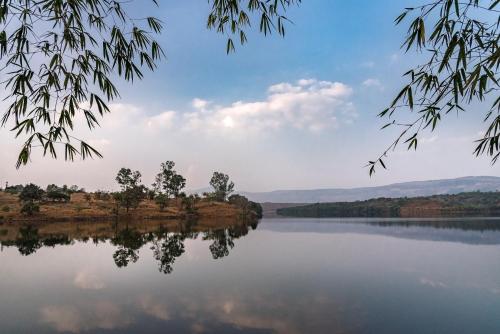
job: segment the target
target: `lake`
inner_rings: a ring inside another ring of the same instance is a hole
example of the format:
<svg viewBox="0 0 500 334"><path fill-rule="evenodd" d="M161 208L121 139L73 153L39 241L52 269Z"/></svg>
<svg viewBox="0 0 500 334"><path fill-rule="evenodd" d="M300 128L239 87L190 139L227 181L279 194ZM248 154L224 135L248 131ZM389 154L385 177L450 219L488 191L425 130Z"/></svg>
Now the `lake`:
<svg viewBox="0 0 500 334"><path fill-rule="evenodd" d="M0 225L0 332L7 333L358 333L500 333L500 221L484 219L450 220L343 219L262 219L259 224L240 224L222 229L198 230L195 224L174 229L157 226L149 228L123 223L61 225L59 231L32 227L14 228Z"/></svg>

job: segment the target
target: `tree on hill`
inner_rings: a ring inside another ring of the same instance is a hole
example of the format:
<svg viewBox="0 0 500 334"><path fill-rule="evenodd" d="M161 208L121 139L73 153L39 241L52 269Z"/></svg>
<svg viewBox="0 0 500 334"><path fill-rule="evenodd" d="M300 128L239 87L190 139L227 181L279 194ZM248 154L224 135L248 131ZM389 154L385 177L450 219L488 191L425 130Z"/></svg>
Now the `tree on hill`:
<svg viewBox="0 0 500 334"><path fill-rule="evenodd" d="M236 206L244 211L245 215L250 214L254 214L256 219L257 218L262 218L263 214L263 210L261 205L258 203L251 201L250 201L244 196L238 194L234 194L228 197L228 202L231 204Z"/></svg>
<svg viewBox="0 0 500 334"><path fill-rule="evenodd" d="M225 201L229 195L234 191L234 183L229 180L229 175L219 172L214 172L214 173L210 181L210 186L212 186L214 190L215 199L218 201Z"/></svg>
<svg viewBox="0 0 500 334"><path fill-rule="evenodd" d="M186 180L183 176L179 174L174 170L175 164L173 161L167 161L161 164L161 168L160 172L156 175L155 181L152 185L157 197L157 203L159 204L161 211L166 206L168 206L168 200L173 197L173 198L177 198L186 184Z"/></svg>
<svg viewBox="0 0 500 334"><path fill-rule="evenodd" d="M37 202L41 201L44 194L44 191L38 186L34 184L30 183L31 184L25 185L23 189L19 195L19 200L25 202L30 201Z"/></svg>
<svg viewBox="0 0 500 334"><path fill-rule="evenodd" d="M56 186L58 185L52 184L47 186L46 191L46 198L54 202L54 201L58 201L69 202L71 198L70 192L67 189L66 191L61 187Z"/></svg>
<svg viewBox="0 0 500 334"><path fill-rule="evenodd" d="M19 195L19 200L22 202L21 213L28 215L32 215L37 212L39 212L39 202L43 199L44 192L41 188L34 184L30 183L31 184L25 185L23 189Z"/></svg>
<svg viewBox="0 0 500 334"><path fill-rule="evenodd" d="M130 208L137 208L140 203L145 197L145 187L140 184L141 180L141 173L138 171L133 172L128 168L121 168L116 176L116 180L121 188L121 192L116 195L115 198L119 202L121 206L125 207L127 212L128 212Z"/></svg>
<svg viewBox="0 0 500 334"><path fill-rule="evenodd" d="M6 186L5 191L6 193L15 194L13 195L21 193L24 187L23 185L19 184L20 185Z"/></svg>

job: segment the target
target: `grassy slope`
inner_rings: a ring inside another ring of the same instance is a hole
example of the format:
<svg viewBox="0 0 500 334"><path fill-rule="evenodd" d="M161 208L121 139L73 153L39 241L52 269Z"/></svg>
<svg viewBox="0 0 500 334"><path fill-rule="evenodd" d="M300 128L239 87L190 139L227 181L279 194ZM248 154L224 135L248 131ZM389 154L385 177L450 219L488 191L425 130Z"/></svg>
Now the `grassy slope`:
<svg viewBox="0 0 500 334"><path fill-rule="evenodd" d="M105 201L92 199L91 202L86 201L83 193L76 193L71 196L71 201L67 203L54 203L50 202L44 203L40 206L40 213L30 217L24 216L20 214L20 210L21 206L17 196L0 191L0 216L5 221L47 221L90 220L111 219L116 218L112 211L116 206L113 200ZM186 215L180 207L180 201L172 200L168 207L164 211L160 211L157 205L152 200L144 200L137 209L131 209L127 215L126 210L120 207L120 216L141 219L178 219ZM241 210L227 203L220 203L204 201L200 201L197 205L197 213L200 218L222 219L223 218L238 218L241 214Z"/></svg>

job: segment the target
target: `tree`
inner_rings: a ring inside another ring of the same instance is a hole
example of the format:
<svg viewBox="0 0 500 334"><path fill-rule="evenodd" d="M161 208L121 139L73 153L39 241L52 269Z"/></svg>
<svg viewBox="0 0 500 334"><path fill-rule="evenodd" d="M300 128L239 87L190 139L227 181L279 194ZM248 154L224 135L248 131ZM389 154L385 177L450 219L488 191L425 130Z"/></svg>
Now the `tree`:
<svg viewBox="0 0 500 334"><path fill-rule="evenodd" d="M409 17L413 17L405 40L402 47L407 51L414 49L424 54L425 61L420 65L407 71L404 76L409 80L389 106L378 115L390 120L383 128L398 126L402 131L392 144L376 159L368 162L370 176L374 173L377 166L386 167L383 159L402 142L410 149L417 149L419 137L424 130L434 131L443 118L451 112L461 113L466 111L467 106L474 105L474 110L482 109L484 121L488 123L483 136L476 141L477 145L474 152L476 156L486 154L492 157L492 163L496 162L500 155L500 100L499 91L500 87L499 68L500 64L499 25L498 17L500 4L498 0L438 0L413 8L408 8L395 19L396 24L400 24Z"/></svg>
<svg viewBox="0 0 500 334"><path fill-rule="evenodd" d="M115 199L119 202L121 206L125 207L127 212L128 212L130 208L137 208L140 203L144 198L146 188L142 185L140 185L141 179L141 173L138 171L133 172L127 168L121 168L116 176L116 180L121 187L121 191L118 196L115 196Z"/></svg>
<svg viewBox="0 0 500 334"><path fill-rule="evenodd" d="M61 190L50 190L52 191L47 191L46 195L47 199L48 199L54 202L56 201L69 202L71 197L68 193L66 193Z"/></svg>
<svg viewBox="0 0 500 334"><path fill-rule="evenodd" d="M254 215L254 217L260 219L263 215L263 211L262 206L258 203L251 201L250 201L244 196L238 194L234 194L230 196L229 195L228 202L233 205L234 205L243 210L244 214L246 215L251 214L249 215Z"/></svg>
<svg viewBox="0 0 500 334"><path fill-rule="evenodd" d="M40 187L34 184L30 183L31 184L26 185L23 189L19 195L19 200L23 202L37 202L41 201L43 196L44 192Z"/></svg>
<svg viewBox="0 0 500 334"><path fill-rule="evenodd" d="M116 178L115 179L118 183L120 186L122 191L133 188L134 187L139 185L141 181L141 173L138 171L132 172L131 169L127 168L121 168L117 174Z"/></svg>
<svg viewBox="0 0 500 334"><path fill-rule="evenodd" d="M183 176L179 174L174 170L175 164L173 161L167 161L161 164L161 168L160 173L158 173L152 186L157 195L165 195L160 200L164 205L164 207L168 205L168 199L172 197L177 198L182 190L186 184L186 180Z"/></svg>
<svg viewBox="0 0 500 334"><path fill-rule="evenodd" d="M69 202L71 197L70 193L67 189L66 191L62 188L54 184L51 184L47 186L46 191L46 196L48 200L54 201L58 201Z"/></svg>
<svg viewBox="0 0 500 334"><path fill-rule="evenodd" d="M27 184L23 189L19 195L19 200L22 202L21 213L25 214L30 216L39 211L39 203L42 199L44 192L41 188L34 184Z"/></svg>
<svg viewBox="0 0 500 334"><path fill-rule="evenodd" d="M77 185L73 185L69 187L69 192L72 193L83 192L84 189L83 188L79 188Z"/></svg>
<svg viewBox="0 0 500 334"><path fill-rule="evenodd" d="M228 195L234 191L234 183L231 181L229 181L229 176L223 173L218 172L214 172L214 173L210 181L210 185L214 188L214 193L216 200L221 201L225 201Z"/></svg>
<svg viewBox="0 0 500 334"><path fill-rule="evenodd" d="M33 147L42 146L44 156L48 153L55 159L59 153L56 144L60 143L66 160L72 160L79 154L83 159L94 156L101 157L100 153L90 145L72 135L77 114L84 116L88 127L93 130L98 124L98 118L109 112L108 102L120 96L112 77L132 82L136 79L142 79L144 67L153 71L165 53L154 37L163 30L162 22L155 17L135 18L129 6L130 1L120 0L40 1L18 0L5 0L0 2L0 73L9 104L0 122L3 127L11 120L16 137L24 133L27 137L18 156L17 167L28 163ZM226 52L234 51L234 36L243 44L247 41L245 29L250 27L253 16L260 20L259 30L266 35L275 30L284 37L287 18L283 15L286 9L301 0L277 0L273 1L253 0L209 0L211 7L206 26L228 36ZM157 6L158 0L150 0ZM144 6L144 0L139 3Z"/></svg>

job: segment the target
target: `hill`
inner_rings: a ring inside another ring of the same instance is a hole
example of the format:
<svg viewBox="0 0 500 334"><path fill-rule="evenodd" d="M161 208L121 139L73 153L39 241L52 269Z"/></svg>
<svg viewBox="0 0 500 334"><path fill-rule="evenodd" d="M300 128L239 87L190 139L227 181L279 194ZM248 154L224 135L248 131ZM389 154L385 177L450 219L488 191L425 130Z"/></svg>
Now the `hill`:
<svg viewBox="0 0 500 334"><path fill-rule="evenodd" d="M292 217L394 217L411 218L430 217L434 218L443 217L500 217L500 192L471 192L451 195L438 195L422 197L408 198L379 198L362 201L348 202L323 203L311 204L300 206L277 209L277 215Z"/></svg>
<svg viewBox="0 0 500 334"><path fill-rule="evenodd" d="M459 178L398 183L382 186L345 189L339 188L304 190L279 190L268 192L239 192L250 200L261 203L269 202L276 203L305 203L353 201L365 200L382 197L389 198L410 197L427 196L443 194L455 194L474 191L489 192L500 190L500 177L486 176L469 176Z"/></svg>
<svg viewBox="0 0 500 334"><path fill-rule="evenodd" d="M223 219L236 221L241 218L259 216L260 214L254 211L254 207L243 206L235 203L211 201L207 199L201 199L197 201L191 213L187 212L180 199L171 199L168 207L160 211L157 204L152 200L147 199L141 202L136 209L132 209L128 212L118 207L116 202L112 200L98 200L94 198L87 200L85 193L74 193L68 202L43 201L40 206L40 212L29 216L21 214L21 205L18 195L0 191L0 224L4 222L47 222L104 221L124 218L136 220L171 220L194 219L216 220Z"/></svg>

